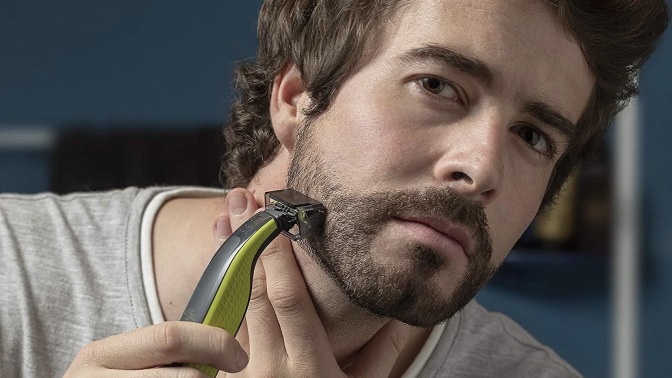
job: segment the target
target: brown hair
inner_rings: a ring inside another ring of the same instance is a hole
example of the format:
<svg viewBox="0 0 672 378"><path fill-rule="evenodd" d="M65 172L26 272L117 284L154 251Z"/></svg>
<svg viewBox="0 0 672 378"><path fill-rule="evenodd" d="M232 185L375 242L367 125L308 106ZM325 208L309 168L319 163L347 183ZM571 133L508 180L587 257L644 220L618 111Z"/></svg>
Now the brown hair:
<svg viewBox="0 0 672 378"><path fill-rule="evenodd" d="M229 124L223 129L227 148L223 163L221 178L227 187L245 187L259 169L276 155L279 143L273 131L269 115L270 95L274 79L288 62L295 64L302 76L304 86L311 97L311 108L303 109L308 117L316 116L327 110L335 92L357 63L368 40L381 34L376 32L398 7L401 0L266 0L261 8L258 26L258 50L256 62L241 63L235 71L235 87L240 96L232 105Z"/></svg>
<svg viewBox="0 0 672 378"><path fill-rule="evenodd" d="M597 151L607 129L614 117L628 102L631 97L638 94L637 75L642 66L656 48L669 20L669 13L665 0L612 0L608 1L592 0L555 0L559 16L568 34L576 40L591 71L595 77L596 83L586 108L577 123L578 133L556 165L554 175L549 185L543 204L551 203L565 181L582 161L589 158Z"/></svg>
<svg viewBox="0 0 672 378"><path fill-rule="evenodd" d="M258 27L259 46L256 61L243 63L236 70L235 87L240 96L232 106L229 125L223 129L227 147L222 168L222 181L229 187L246 186L259 169L276 155L279 145L272 128L269 115L270 95L274 79L287 63L295 64L302 76L305 88L312 98L310 109L304 109L308 118L316 117L328 109L338 88L359 62L365 46L375 46L376 38L380 38L386 22L401 8L403 0L266 0L261 9ZM558 9L558 15L569 36L577 41L596 81L591 97L577 124L577 136L557 163L543 203L550 203L568 177L579 163L597 149L611 120L638 90L636 80L638 71L654 50L667 25L669 16L665 0L547 0Z"/></svg>

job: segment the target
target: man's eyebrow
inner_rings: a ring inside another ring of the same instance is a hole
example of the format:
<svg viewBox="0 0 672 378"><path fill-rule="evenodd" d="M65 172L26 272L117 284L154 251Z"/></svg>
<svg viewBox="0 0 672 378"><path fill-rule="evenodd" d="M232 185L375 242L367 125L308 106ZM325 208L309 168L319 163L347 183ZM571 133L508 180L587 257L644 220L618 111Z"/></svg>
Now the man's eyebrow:
<svg viewBox="0 0 672 378"><path fill-rule="evenodd" d="M458 53L446 47L434 44L429 44L406 51L397 59L404 62L417 62L434 61L439 62L445 65L463 72L478 79L488 87L492 85L494 78L493 71L481 60Z"/></svg>
<svg viewBox="0 0 672 378"><path fill-rule="evenodd" d="M525 104L522 111L531 115L538 120L551 126L560 132L564 136L570 140L576 135L576 127L575 123L569 120L569 119L562 115L560 111L554 109L553 107L546 103L538 101L532 101Z"/></svg>
<svg viewBox="0 0 672 378"><path fill-rule="evenodd" d="M495 75L488 65L482 61L476 58L467 56L452 50L444 46L433 44L428 44L406 51L397 58L402 62L422 63L428 61L435 61L463 72L478 79L487 87L491 87L495 77ZM545 102L539 101L530 101L525 104L522 111L529 114L535 118L559 131L562 135L570 139L574 138L576 131L576 125L566 117L561 112Z"/></svg>

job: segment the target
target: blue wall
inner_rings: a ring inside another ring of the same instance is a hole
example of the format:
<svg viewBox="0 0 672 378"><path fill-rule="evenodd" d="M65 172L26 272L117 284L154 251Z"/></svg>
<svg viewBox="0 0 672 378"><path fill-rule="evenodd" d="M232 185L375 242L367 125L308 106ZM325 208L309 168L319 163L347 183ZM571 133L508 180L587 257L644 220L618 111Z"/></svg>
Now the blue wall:
<svg viewBox="0 0 672 378"><path fill-rule="evenodd" d="M643 250L647 268L644 272L642 343L642 366L645 377L656 377L668 375L672 368L672 325L670 321L672 317L672 197L669 190L672 185L672 93L672 30L668 28L664 42L643 73L641 98L643 110L644 126L642 146L644 164L642 185L643 189L644 241Z"/></svg>
<svg viewBox="0 0 672 378"><path fill-rule="evenodd" d="M72 122L149 121L155 123L220 123L226 116L232 96L230 86L234 61L254 56L257 9L262 0L216 1L210 0L193 3L171 0L148 2L123 0L111 1L34 1L3 2L0 6L0 128L10 125L45 124L55 127ZM522 285L513 285L505 280L492 282L479 296L479 300L490 308L505 312L521 323L539 339L550 345L588 377L609 377L610 329L610 310L607 261L578 260L550 264L546 260L529 263L535 273ZM669 32L665 42L642 75L642 107L644 111L643 174L646 266L642 316L642 377L657 377L672 369L672 327L669 323L672 318L672 234L672 198L666 192L672 181L672 155L669 151L672 140L672 88L672 37ZM47 153L42 150L0 150L0 191L36 192L47 189ZM537 280L540 276L555 278L549 285Z"/></svg>
<svg viewBox="0 0 672 378"><path fill-rule="evenodd" d="M118 121L122 120L181 121L221 121L226 114L231 97L230 87L231 74L235 61L254 56L256 44L256 17L260 1L201 1L194 3L173 0L155 1L56 1L4 1L0 6L0 123L49 123L75 121Z"/></svg>
<svg viewBox="0 0 672 378"><path fill-rule="evenodd" d="M205 0L194 3L172 0L146 2L125 0L80 1L74 0L59 1L36 0L28 1L0 2L0 138L3 130L14 126L54 129L76 122L83 122L93 125L129 121L138 122L147 121L154 125L219 124L226 118L233 95L231 89L232 73L236 61L253 57L256 50L256 21L260 0L232 1ZM0 140L0 192L38 192L48 189L48 153L42 149L6 150Z"/></svg>

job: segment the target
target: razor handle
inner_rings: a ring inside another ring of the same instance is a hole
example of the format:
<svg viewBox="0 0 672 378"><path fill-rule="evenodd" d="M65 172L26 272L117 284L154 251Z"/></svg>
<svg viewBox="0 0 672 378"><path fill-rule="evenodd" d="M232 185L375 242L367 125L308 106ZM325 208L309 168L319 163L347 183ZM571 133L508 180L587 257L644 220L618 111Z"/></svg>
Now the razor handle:
<svg viewBox="0 0 672 378"><path fill-rule="evenodd" d="M221 246L216 252L204 272L180 320L195 322L222 328L235 336L240 328L249 304L254 267L259 256L266 246L280 234L281 230L275 217L264 211L256 214L236 230ZM186 364L198 369L214 378L219 370L207 365Z"/></svg>

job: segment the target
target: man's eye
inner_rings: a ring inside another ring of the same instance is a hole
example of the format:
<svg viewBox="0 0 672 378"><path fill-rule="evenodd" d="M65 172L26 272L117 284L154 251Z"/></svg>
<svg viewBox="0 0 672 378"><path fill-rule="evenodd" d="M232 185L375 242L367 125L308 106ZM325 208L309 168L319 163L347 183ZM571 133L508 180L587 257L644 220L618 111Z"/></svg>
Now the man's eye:
<svg viewBox="0 0 672 378"><path fill-rule="evenodd" d="M459 96L457 92L453 86L447 82L441 79L434 77L422 77L420 81L421 86L427 91L433 94L459 101Z"/></svg>
<svg viewBox="0 0 672 378"><path fill-rule="evenodd" d="M529 126L521 126L517 129L517 133L523 141L529 145L535 150L543 154L552 154L552 148L551 143L546 135L543 134L536 129Z"/></svg>

